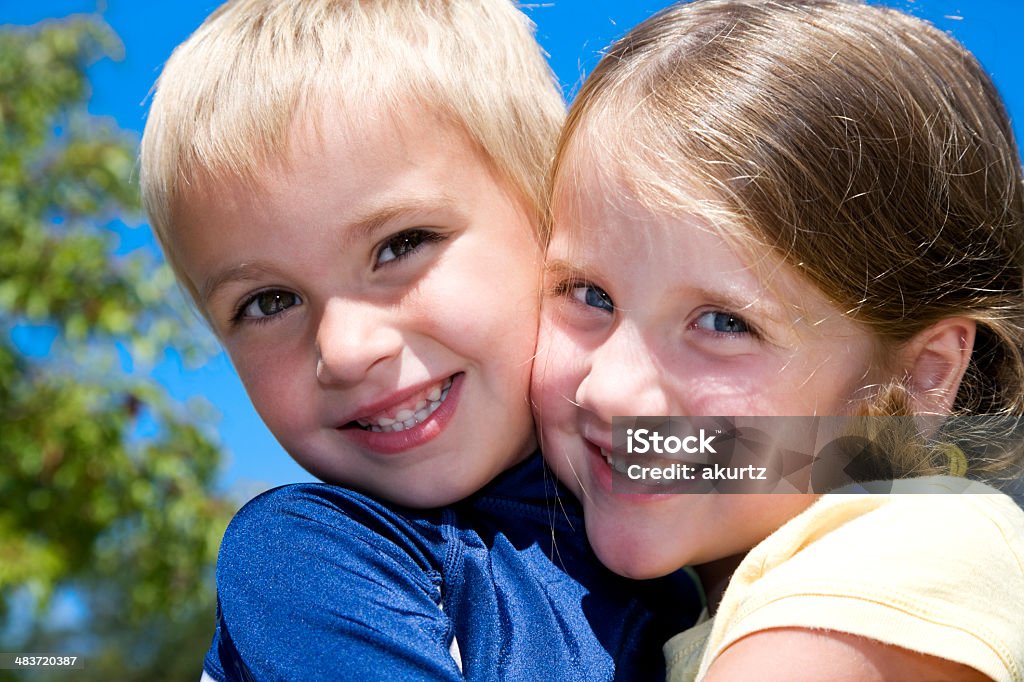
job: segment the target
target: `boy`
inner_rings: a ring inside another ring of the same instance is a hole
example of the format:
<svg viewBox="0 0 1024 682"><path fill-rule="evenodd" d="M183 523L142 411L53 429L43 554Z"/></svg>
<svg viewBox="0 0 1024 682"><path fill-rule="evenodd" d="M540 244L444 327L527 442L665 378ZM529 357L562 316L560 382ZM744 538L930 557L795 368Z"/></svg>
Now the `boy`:
<svg viewBox="0 0 1024 682"><path fill-rule="evenodd" d="M142 185L150 218L177 276L224 345L259 413L291 456L327 484L288 486L263 495L241 509L225 535L218 564L218 630L203 668L213 679L372 678L400 679L537 678L591 679L659 676L659 642L681 625L655 618L632 586L601 569L586 544L576 507L552 515L549 497L557 493L538 462L527 391L536 334L543 184L563 105L526 20L507 0L236 0L221 7L173 54L159 81L142 145Z"/></svg>

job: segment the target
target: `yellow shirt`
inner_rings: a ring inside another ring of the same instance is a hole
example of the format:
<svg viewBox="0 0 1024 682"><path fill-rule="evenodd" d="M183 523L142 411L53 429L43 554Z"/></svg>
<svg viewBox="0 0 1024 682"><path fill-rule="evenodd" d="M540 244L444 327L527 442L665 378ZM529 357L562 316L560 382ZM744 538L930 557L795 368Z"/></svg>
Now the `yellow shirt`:
<svg viewBox="0 0 1024 682"><path fill-rule="evenodd" d="M677 635L665 645L669 682L701 680L716 657L729 645L754 632L781 627L827 629L857 635L971 666L997 681L1024 682L1024 512L1009 497L973 483L986 494L827 494L751 550L733 575L715 617ZM937 477L922 480L940 488L951 479Z"/></svg>

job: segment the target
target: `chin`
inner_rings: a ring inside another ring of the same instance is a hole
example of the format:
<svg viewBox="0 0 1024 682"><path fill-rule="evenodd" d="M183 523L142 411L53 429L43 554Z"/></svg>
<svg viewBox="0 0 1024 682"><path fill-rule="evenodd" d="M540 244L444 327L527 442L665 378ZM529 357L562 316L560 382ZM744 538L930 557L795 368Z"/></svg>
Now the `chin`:
<svg viewBox="0 0 1024 682"><path fill-rule="evenodd" d="M615 552L608 556L603 556L598 552L598 557L605 566L618 575L635 580L646 580L658 578L671 574L683 566L670 562L654 562L642 557L626 554L622 552Z"/></svg>
<svg viewBox="0 0 1024 682"><path fill-rule="evenodd" d="M665 545L664 538L657 540L638 538L604 537L588 528L588 536L595 553L602 564L615 573L624 577L637 580L644 580L658 578L670 574L683 567L686 563L680 563L675 557L665 556L650 552L651 548Z"/></svg>

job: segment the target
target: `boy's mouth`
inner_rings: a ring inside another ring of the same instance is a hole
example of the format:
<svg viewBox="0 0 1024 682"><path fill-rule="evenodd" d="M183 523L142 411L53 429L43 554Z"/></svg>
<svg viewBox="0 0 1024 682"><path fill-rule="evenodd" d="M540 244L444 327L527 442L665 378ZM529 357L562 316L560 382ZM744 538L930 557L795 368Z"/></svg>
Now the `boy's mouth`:
<svg viewBox="0 0 1024 682"><path fill-rule="evenodd" d="M381 411L368 417L356 420L353 423L363 430L375 432L399 432L409 429L426 420L443 404L453 384L454 375L424 390L400 404Z"/></svg>

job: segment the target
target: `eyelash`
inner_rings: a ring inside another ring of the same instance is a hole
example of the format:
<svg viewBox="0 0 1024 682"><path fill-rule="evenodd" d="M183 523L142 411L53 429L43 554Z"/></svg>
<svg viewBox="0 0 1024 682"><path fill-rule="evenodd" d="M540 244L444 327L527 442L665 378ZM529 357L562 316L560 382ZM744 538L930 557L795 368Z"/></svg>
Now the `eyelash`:
<svg viewBox="0 0 1024 682"><path fill-rule="evenodd" d="M549 297L568 299L572 298L583 305L587 307L598 309L597 306L593 306L578 300L573 295L574 291L581 288L590 288L597 291L607 305L614 309L615 305L611 298L604 289L588 281L581 279L568 278L555 283L549 287L548 292Z"/></svg>
<svg viewBox="0 0 1024 682"><path fill-rule="evenodd" d="M689 326L689 328L703 332L717 338L735 338L746 335L755 340L759 340L762 338L761 334L755 326L749 322L744 317L728 311L719 309L708 309L700 312ZM735 332L702 329L698 327L698 323L704 316L710 314L727 316L730 321L735 321L745 327L745 331L733 331Z"/></svg>
<svg viewBox="0 0 1024 682"><path fill-rule="evenodd" d="M385 239L375 250L374 261L374 270L402 260L418 252L423 244L436 243L446 240L448 235L429 230L418 228L401 231ZM402 239L408 240L416 236L420 241L403 253L394 255L389 260L381 262L382 253L387 249L392 247Z"/></svg>
<svg viewBox="0 0 1024 682"><path fill-rule="evenodd" d="M761 340L762 336L758 329L744 317L726 310L712 309L703 311L690 323L689 328L701 331L718 338L735 338L746 335L755 340ZM556 282L548 288L548 296L558 298L568 299L573 297L573 293L576 289L584 287L591 287L601 292L606 298L607 304L614 308L615 304L603 289L586 280L570 278ZM729 316L730 321L735 321L746 328L742 331L735 332L700 329L698 325L701 318L709 314Z"/></svg>
<svg viewBox="0 0 1024 682"><path fill-rule="evenodd" d="M231 326L237 326L243 324L265 324L275 319L295 305L300 305L302 301L301 297L294 293L283 290L269 288L257 291L243 299L236 308L230 319ZM440 242L446 239L447 235L425 229L415 228L401 231L389 237L379 245L375 252L375 270L388 265L402 260L418 252L423 244ZM262 295L278 291L293 296L298 302L275 314L249 317L245 315L245 310L251 305ZM402 240L411 241L415 239L420 240L401 253L395 254L388 260L380 262L381 255L386 248L391 248L393 253L396 245Z"/></svg>
<svg viewBox="0 0 1024 682"><path fill-rule="evenodd" d="M239 303L230 319L230 323L234 327L244 324L260 325L268 323L279 317L291 308L303 303L302 298L298 295L283 289L268 288L259 290L246 297ZM249 317L245 315L245 310L256 301L262 295L274 292L280 292L294 296L297 302L280 312L270 315L265 315L258 317Z"/></svg>
<svg viewBox="0 0 1024 682"><path fill-rule="evenodd" d="M568 296L573 289L580 285L580 280L568 279L562 279L548 286L547 294L549 297L556 298Z"/></svg>

